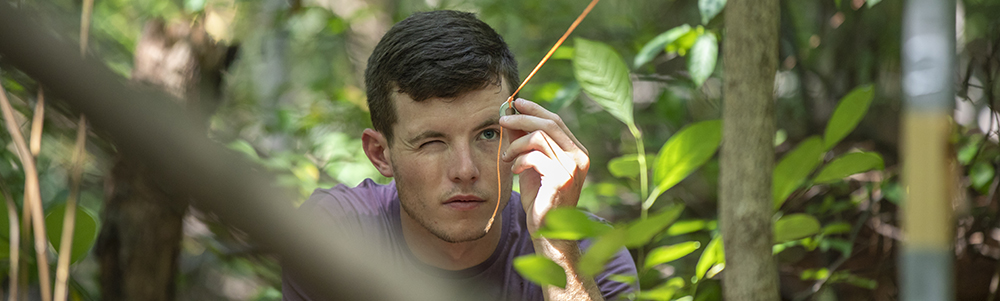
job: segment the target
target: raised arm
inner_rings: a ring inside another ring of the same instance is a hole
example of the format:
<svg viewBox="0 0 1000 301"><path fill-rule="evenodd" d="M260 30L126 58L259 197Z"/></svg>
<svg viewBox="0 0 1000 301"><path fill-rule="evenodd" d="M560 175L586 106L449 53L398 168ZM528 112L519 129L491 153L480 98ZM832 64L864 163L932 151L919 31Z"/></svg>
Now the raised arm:
<svg viewBox="0 0 1000 301"><path fill-rule="evenodd" d="M520 99L514 101L514 106L522 114L503 116L500 120L501 126L511 131L513 140L501 158L508 162L513 161L512 171L520 175L520 186L523 208L526 214L528 231L534 236L547 212L556 207L575 207L578 202L583 183L586 177L590 164L587 150L574 136L559 116L528 100ZM535 238L533 242L536 253L547 257L563 267L567 275L567 284L565 289L552 286L542 287L546 300L604 300L593 278L584 276L576 269L582 253L576 241L555 240L544 238Z"/></svg>

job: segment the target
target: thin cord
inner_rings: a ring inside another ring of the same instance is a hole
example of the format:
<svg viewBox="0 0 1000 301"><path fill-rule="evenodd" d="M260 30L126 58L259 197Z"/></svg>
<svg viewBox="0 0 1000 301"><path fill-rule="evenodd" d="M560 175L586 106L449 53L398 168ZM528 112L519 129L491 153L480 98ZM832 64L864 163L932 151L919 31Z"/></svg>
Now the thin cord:
<svg viewBox="0 0 1000 301"><path fill-rule="evenodd" d="M593 0L570 26L566 32L562 36L553 46L506 101L509 107L513 108L513 99L524 86L547 61L585 17L593 8L599 0ZM503 137L503 129L501 126L497 155L497 160L496 167L498 183L498 194L496 207L492 215L485 228L485 232L489 232L497 213L502 195L501 189L500 166L500 159Z"/></svg>

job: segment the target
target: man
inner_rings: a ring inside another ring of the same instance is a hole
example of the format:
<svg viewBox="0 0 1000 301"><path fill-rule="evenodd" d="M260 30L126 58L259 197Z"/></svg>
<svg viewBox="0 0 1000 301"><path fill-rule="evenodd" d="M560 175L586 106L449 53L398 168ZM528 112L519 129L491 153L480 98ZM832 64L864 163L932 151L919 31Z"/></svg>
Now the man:
<svg viewBox="0 0 1000 301"><path fill-rule="evenodd" d="M367 180L353 189L345 186L317 190L300 209L336 221L339 231L363 234L377 241L371 256L415 270L424 275L457 281L477 292L477 300L614 300L634 290L631 286L608 279L613 274L636 275L636 268L626 249L621 249L597 277L584 277L575 266L589 242L553 240L534 236L548 210L555 207L575 207L590 163L587 152L557 115L528 100L518 99L512 104L521 114L500 117L499 106L511 95L519 78L514 57L499 34L469 12L437 11L415 14L392 27L380 41L369 60L366 75L367 96L374 129L366 129L362 136L364 152L380 173L395 180L386 186ZM566 289L550 286L543 288L527 281L513 269L513 258L534 253L544 255L565 268L567 279ZM309 294L286 271L283 286L285 300L309 300ZM512 192L512 174L520 174L520 194ZM500 170L496 172L497 152L503 142ZM499 200L499 210L493 223L489 223Z"/></svg>

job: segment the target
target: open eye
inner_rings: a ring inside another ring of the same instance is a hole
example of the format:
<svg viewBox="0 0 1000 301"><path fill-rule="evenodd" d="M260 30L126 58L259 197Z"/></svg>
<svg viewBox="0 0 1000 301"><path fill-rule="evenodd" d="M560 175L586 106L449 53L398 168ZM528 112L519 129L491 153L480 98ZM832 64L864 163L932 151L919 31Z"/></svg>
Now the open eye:
<svg viewBox="0 0 1000 301"><path fill-rule="evenodd" d="M497 139L499 135L499 131L495 129L489 129L482 131L480 134L480 138L487 140L490 140Z"/></svg>

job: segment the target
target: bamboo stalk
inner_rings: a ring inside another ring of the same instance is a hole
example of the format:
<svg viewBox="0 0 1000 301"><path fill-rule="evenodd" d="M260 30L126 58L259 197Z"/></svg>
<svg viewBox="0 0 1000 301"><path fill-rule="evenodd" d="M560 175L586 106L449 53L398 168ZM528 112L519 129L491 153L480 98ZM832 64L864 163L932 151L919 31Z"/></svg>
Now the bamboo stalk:
<svg viewBox="0 0 1000 301"><path fill-rule="evenodd" d="M19 259L20 243L20 232L19 219L17 214L16 205L13 200L13 197L6 188L2 181L0 183L0 189L5 199L7 208L9 223L9 252L10 256L9 281L9 300L13 301L17 300L18 292L18 284L20 257Z"/></svg>
<svg viewBox="0 0 1000 301"><path fill-rule="evenodd" d="M32 156L37 157L40 151L41 138L43 127L45 105L44 96L44 92L41 86L39 86L37 100L36 104L31 128L30 149Z"/></svg>
<svg viewBox="0 0 1000 301"><path fill-rule="evenodd" d="M89 35L89 31L94 0L84 0L83 3L81 23L80 40L80 51L81 55L86 54L86 49L88 45Z"/></svg>
<svg viewBox="0 0 1000 301"><path fill-rule="evenodd" d="M54 295L55 301L62 301L66 300L67 294L67 284L69 273L70 257L72 249L75 223L75 215L79 193L85 155L86 135L86 116L81 116L78 126L75 151L72 158L71 180L72 186L70 194L67 200L59 249Z"/></svg>
<svg viewBox="0 0 1000 301"><path fill-rule="evenodd" d="M21 162L25 172L24 206L29 207L35 239L35 247L42 301L51 301L51 296L47 252L47 241L40 197L38 176L34 161L24 137L14 119L13 110L7 97L5 89L0 84L0 104L6 127L13 139Z"/></svg>

